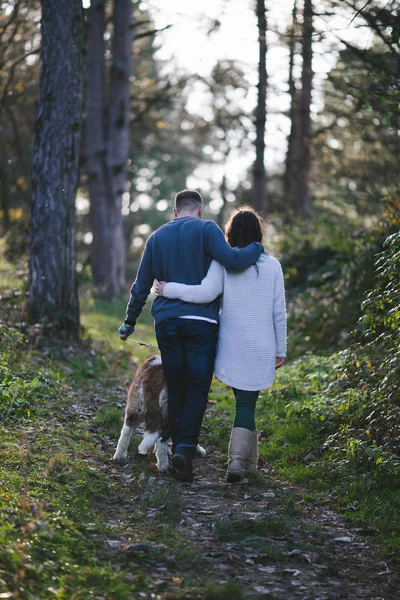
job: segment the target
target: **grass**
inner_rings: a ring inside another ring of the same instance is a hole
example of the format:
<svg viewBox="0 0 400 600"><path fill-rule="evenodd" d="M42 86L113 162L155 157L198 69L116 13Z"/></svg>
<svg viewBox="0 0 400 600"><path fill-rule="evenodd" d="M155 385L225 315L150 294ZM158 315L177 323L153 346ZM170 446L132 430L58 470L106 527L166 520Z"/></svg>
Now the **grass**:
<svg viewBox="0 0 400 600"><path fill-rule="evenodd" d="M220 520L215 523L216 533L217 540L230 542L237 541L241 541L252 536L264 537L273 536L283 536L287 530L287 522L279 516L263 517L260 513L259 518L247 519L244 518L239 520L233 521L229 519Z"/></svg>
<svg viewBox="0 0 400 600"><path fill-rule="evenodd" d="M395 556L400 548L400 496L398 483L391 473L385 472L373 463L354 453L338 440L336 444L326 444L333 432L339 431L348 417L344 403L329 404L329 395L326 391L332 380L340 374L340 360L339 356L321 357L309 355L288 365L278 375L276 385L271 390L263 392L257 410L257 421L261 431L261 459L272 463L278 476L298 484L306 485L309 492L317 497L327 498L346 516L350 523L358 527L371 528L375 531L376 537L390 555Z"/></svg>

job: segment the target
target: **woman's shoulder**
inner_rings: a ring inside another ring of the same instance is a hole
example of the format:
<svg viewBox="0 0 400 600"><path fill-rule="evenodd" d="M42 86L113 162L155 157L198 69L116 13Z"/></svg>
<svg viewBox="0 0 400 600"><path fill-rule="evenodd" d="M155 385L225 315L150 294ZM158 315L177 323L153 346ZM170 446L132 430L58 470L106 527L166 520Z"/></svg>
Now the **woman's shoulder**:
<svg viewBox="0 0 400 600"><path fill-rule="evenodd" d="M272 269L276 270L281 268L281 266L279 260L273 256L272 256L266 251L262 254L261 254L259 259L256 263L260 266L262 265L266 267L264 268Z"/></svg>

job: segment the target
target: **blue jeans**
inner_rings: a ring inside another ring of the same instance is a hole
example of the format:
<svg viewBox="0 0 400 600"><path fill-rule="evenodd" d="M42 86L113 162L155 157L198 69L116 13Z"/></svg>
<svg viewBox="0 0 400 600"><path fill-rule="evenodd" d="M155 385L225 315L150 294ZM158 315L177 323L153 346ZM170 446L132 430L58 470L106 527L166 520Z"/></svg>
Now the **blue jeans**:
<svg viewBox="0 0 400 600"><path fill-rule="evenodd" d="M206 409L208 394L213 374L218 326L207 321L176 318L172 318L163 321L156 325L156 336L161 353L165 377L168 389L168 422L174 450L178 445L189 447L196 447L204 413Z"/></svg>

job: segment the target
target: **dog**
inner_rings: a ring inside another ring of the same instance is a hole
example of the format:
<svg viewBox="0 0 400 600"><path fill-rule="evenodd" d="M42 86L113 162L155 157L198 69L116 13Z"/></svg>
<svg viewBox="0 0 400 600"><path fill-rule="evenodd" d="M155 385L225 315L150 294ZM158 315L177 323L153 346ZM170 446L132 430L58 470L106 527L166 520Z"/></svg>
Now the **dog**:
<svg viewBox="0 0 400 600"><path fill-rule="evenodd" d="M139 454L146 454L150 450L154 448L157 460L157 469L161 472L167 471L169 466L168 455L168 447L169 433L167 416L168 412L168 396L161 357L157 355L150 357L140 365L128 392L124 423L121 432L113 460L122 463L126 462L129 444L132 434L136 432L139 426L144 422L145 430L142 441L138 448ZM196 451L198 455L203 456L207 453L198 445Z"/></svg>

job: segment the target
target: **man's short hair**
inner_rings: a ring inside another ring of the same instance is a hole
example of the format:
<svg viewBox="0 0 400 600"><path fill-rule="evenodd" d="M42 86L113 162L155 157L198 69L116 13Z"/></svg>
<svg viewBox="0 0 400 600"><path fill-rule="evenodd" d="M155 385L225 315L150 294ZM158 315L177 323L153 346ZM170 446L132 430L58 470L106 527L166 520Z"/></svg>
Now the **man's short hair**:
<svg viewBox="0 0 400 600"><path fill-rule="evenodd" d="M193 211L204 206L204 202L202 197L200 193L195 190L186 189L177 193L175 197L175 207L177 212L188 211Z"/></svg>

